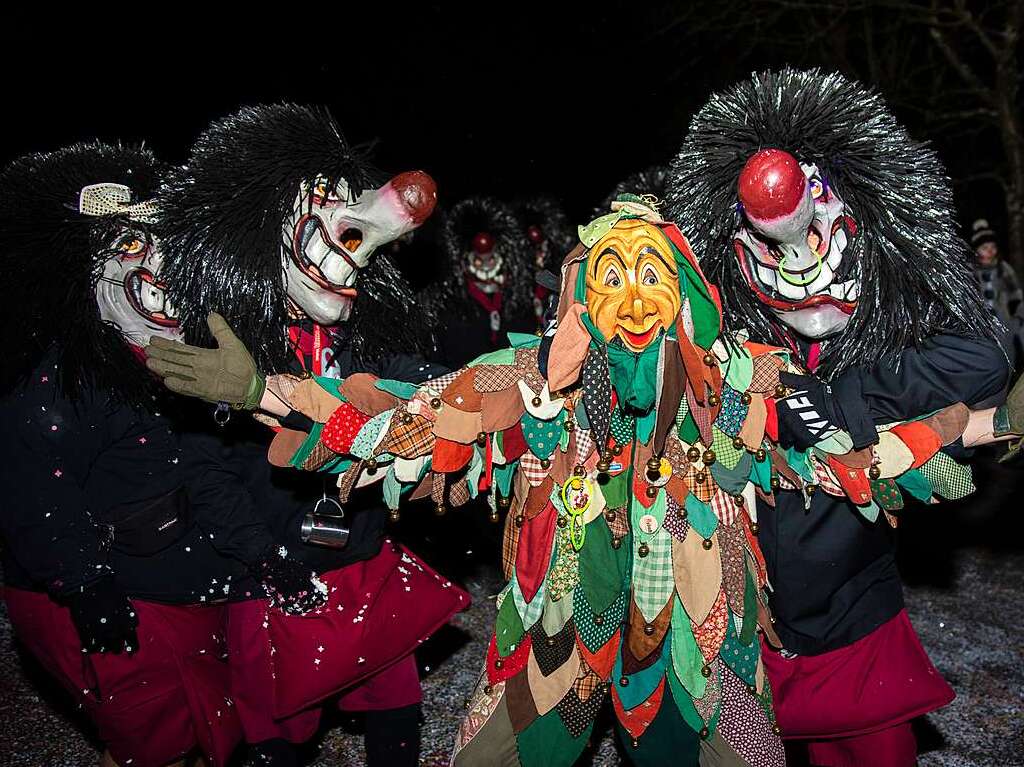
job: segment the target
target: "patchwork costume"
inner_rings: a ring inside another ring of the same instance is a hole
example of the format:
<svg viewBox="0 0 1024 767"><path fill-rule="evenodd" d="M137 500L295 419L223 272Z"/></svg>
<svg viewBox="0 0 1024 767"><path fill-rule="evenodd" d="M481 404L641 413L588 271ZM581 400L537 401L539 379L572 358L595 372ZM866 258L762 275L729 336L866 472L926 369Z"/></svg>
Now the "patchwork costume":
<svg viewBox="0 0 1024 767"><path fill-rule="evenodd" d="M634 196L617 202L613 212L580 229L581 244L564 260L557 329L544 337L510 334L511 347L483 355L461 370L419 386L360 375L338 382L315 378L295 382L289 403L314 421L308 434L280 432L270 456L284 466L337 472L342 494L354 485L380 481L385 502L396 508L405 493L456 506L485 492L495 514L507 510L503 557L508 583L498 598L498 616L483 672L456 741L455 765L572 765L585 747L601 707L610 700L630 758L638 764L784 764L757 634L779 645L765 599L765 560L756 538L759 503L805 488L828 476L830 494L862 493L871 480L849 453L849 438L840 433L820 451L783 451L776 444L775 400L786 393L779 376L790 368L788 351L721 336L719 294L704 278L683 235ZM945 420L910 427L936 436L919 458L927 462L962 423ZM901 463L885 466L886 477L920 486L919 473Z"/></svg>
<svg viewBox="0 0 1024 767"><path fill-rule="evenodd" d="M809 741L812 764L845 766L849 764L912 765L916 754L908 720L948 703L954 695L928 659L907 619L894 555L897 515L906 502L962 497L974 489L968 470L956 464L967 406L981 407L1004 392L1009 369L993 322L972 284L968 247L955 233L951 187L935 152L910 138L878 96L837 74L788 70L761 73L716 96L697 114L671 170L667 209L687 232L703 268L723 292L725 327L791 350L794 360L817 376L782 377L791 391L777 402L780 443L817 458L803 481L818 489L806 500L789 493L758 501L759 539L765 554L776 630L787 654L766 650L763 662L776 694L776 712L784 737ZM840 434L851 452L832 456Z"/></svg>

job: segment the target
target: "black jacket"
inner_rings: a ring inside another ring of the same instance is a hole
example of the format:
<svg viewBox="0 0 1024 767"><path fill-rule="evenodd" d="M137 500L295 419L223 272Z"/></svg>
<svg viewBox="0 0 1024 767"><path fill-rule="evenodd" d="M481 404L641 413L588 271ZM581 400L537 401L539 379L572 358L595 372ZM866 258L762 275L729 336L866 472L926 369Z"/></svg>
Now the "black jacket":
<svg viewBox="0 0 1024 767"><path fill-rule="evenodd" d="M3 468L4 501L0 510L5 582L11 586L49 592L59 598L112 573L117 585L129 596L169 603L196 603L244 597L256 588L243 563L226 552L264 545L254 539L261 533L246 516L243 490L211 474L201 476L191 471L185 457L193 452L192 437L167 410L182 404L169 400L151 412L119 404L107 393L86 387L73 404L58 389L54 358L50 355L25 384L0 400L0 458ZM139 520L151 520L153 510L167 511L168 525L143 523L141 536ZM142 369L125 373L146 375Z"/></svg>
<svg viewBox="0 0 1024 767"><path fill-rule="evenodd" d="M482 306L467 296L465 305L456 308L446 316L442 316L442 327L437 334L438 344L436 357L441 364L450 369L460 368L479 356L508 346L507 332L534 333L538 325L532 311L513 317L507 309L503 309L500 329L492 335L490 315Z"/></svg>
<svg viewBox="0 0 1024 767"><path fill-rule="evenodd" d="M852 504L821 493L813 494L809 511L805 509L801 495L791 492L776 493L776 508L758 502L759 540L767 562L775 627L787 650L806 655L820 654L853 643L896 615L903 606L902 588L895 561L895 533L881 515L875 523L867 522ZM918 417L960 401L977 407L1004 391L1009 373L1007 358L997 343L943 335L931 338L922 348L904 350L899 363L850 370L831 386L853 431L901 419Z"/></svg>

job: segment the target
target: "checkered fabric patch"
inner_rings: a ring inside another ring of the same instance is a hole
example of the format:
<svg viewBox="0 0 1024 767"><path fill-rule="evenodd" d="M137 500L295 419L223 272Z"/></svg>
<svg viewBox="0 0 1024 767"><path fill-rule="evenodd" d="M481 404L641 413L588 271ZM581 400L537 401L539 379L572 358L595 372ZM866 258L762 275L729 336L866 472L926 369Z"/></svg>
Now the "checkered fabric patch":
<svg viewBox="0 0 1024 767"><path fill-rule="evenodd" d="M940 451L920 467L919 471L931 483L934 493L948 500L957 500L970 494L976 489L970 467L958 463L948 455Z"/></svg>
<svg viewBox="0 0 1024 767"><path fill-rule="evenodd" d="M379 452L388 452L403 458L411 459L428 454L432 451L435 441L433 430L433 424L427 419L421 416L411 415L410 423L403 423L401 413L396 413L390 425L390 432L381 443Z"/></svg>
<svg viewBox="0 0 1024 767"><path fill-rule="evenodd" d="M521 528L515 522L515 517L518 512L514 509L507 515L502 543L502 554L503 572L506 579L509 580L514 576L514 570Z"/></svg>
<svg viewBox="0 0 1024 767"><path fill-rule="evenodd" d="M751 383L748 390L753 393L772 394L779 383L779 372L784 364L782 360L772 355L762 355L754 358L753 363L754 368Z"/></svg>
<svg viewBox="0 0 1024 767"><path fill-rule="evenodd" d="M716 516L721 524L728 526L734 525L739 512L739 508L732 497L720 489L715 492L710 502L711 507Z"/></svg>
<svg viewBox="0 0 1024 767"><path fill-rule="evenodd" d="M362 461L356 461L353 465L340 476L338 482L339 494L339 502L344 505L348 502L350 495L363 468L364 464Z"/></svg>
<svg viewBox="0 0 1024 767"><path fill-rule="evenodd" d="M519 373L514 365L481 365L474 368L474 389L479 392L486 393L501 391L514 387L519 377Z"/></svg>
<svg viewBox="0 0 1024 767"><path fill-rule="evenodd" d="M439 396L458 376L461 372L457 370L446 374L434 379L424 382L423 387L427 390L434 396Z"/></svg>
<svg viewBox="0 0 1024 767"><path fill-rule="evenodd" d="M515 367L517 372L531 390L535 393L539 393L546 383L537 366L538 347L515 349Z"/></svg>
<svg viewBox="0 0 1024 767"><path fill-rule="evenodd" d="M576 429L575 433L576 455L576 464L583 464L591 454L594 448L594 442L590 430Z"/></svg>
<svg viewBox="0 0 1024 767"><path fill-rule="evenodd" d="M689 492L699 500L706 504L711 501L717 488L712 478L711 472L705 468L699 470L696 464L689 464L681 477ZM702 471L705 476L703 482L698 481L698 476Z"/></svg>
<svg viewBox="0 0 1024 767"><path fill-rule="evenodd" d="M735 469L737 465L745 453L745 449L738 449L733 446L732 441L732 437L717 428L717 420L716 425L712 427L712 449L716 456L716 462L720 463L730 470Z"/></svg>
<svg viewBox="0 0 1024 767"><path fill-rule="evenodd" d="M522 472L531 486L539 486L547 476L550 471L550 463L547 469L543 468L541 464L541 459L528 451L519 458L519 467Z"/></svg>
<svg viewBox="0 0 1024 767"><path fill-rule="evenodd" d="M661 526L653 536L638 536L647 540L634 542L634 554L639 546L645 543L649 552L646 557L634 556L633 563L633 598L639 610L648 623L652 623L675 593L675 584L672 563L672 536Z"/></svg>
<svg viewBox="0 0 1024 767"><path fill-rule="evenodd" d="M305 471L317 471L329 461L338 456L321 442L317 442L303 463L301 468Z"/></svg>

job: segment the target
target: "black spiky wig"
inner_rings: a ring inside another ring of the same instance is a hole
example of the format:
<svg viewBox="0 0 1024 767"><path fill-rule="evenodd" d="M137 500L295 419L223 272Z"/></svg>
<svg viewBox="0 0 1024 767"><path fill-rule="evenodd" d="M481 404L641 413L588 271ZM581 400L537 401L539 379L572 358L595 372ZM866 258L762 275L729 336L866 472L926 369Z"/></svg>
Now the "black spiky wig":
<svg viewBox="0 0 1024 767"><path fill-rule="evenodd" d="M575 230L559 201L549 196L537 196L517 200L513 207L523 227L538 226L549 243L549 262L544 267L557 272L560 268L563 259L575 246L578 241Z"/></svg>
<svg viewBox="0 0 1024 767"><path fill-rule="evenodd" d="M622 194L653 195L660 205L665 200L668 169L668 165L653 165L629 176L618 183L602 203L601 207L595 211L596 215L603 215L609 211L612 203Z"/></svg>
<svg viewBox="0 0 1024 767"><path fill-rule="evenodd" d="M747 159L761 148L783 149L805 163L814 163L845 204L858 227L845 252L862 284L859 302L844 331L823 343L819 374L828 379L852 366L873 363L940 330L975 337L994 337L995 324L977 292L970 268L970 249L957 233L950 182L933 148L912 139L876 93L839 75L789 69L756 73L750 79L712 97L693 119L686 138L670 169L665 216L677 223L689 240L709 280L720 286L727 330L748 329L755 340L783 343L785 328L748 287L732 248L733 235L743 219L736 182Z"/></svg>
<svg viewBox="0 0 1024 767"><path fill-rule="evenodd" d="M105 248L128 222L126 216L92 216L79 213L79 196L83 187L98 183L119 183L131 189L134 203L155 197L165 167L147 149L106 144L97 141L72 145L52 152L31 154L13 161L0 176L0 263L4 278L0 283L0 303L6 316L0 324L0 339L5 357L0 387L6 393L26 378L51 350L56 356L56 381L64 395L75 401L85 387L96 388L119 402L133 406L151 405L157 386L137 360L118 329L101 320L94 287L102 274ZM130 225L140 231L148 227L135 221Z"/></svg>
<svg viewBox="0 0 1024 767"><path fill-rule="evenodd" d="M283 222L291 215L296 196L303 182L310 191L310 206L315 179L324 176L332 187L344 178L353 197L383 181L381 175L369 163L364 149L350 146L333 117L323 109L284 103L246 107L209 125L192 146L187 166L171 174L161 193L161 225L165 254L165 269L172 299L180 309L188 340L209 345L205 319L210 310L223 314L263 371L285 370L294 358L288 344L287 290L282 277L282 248L290 247L282 233ZM432 347L431 325L406 281L388 257L378 253L357 275L357 296L350 319L344 324L344 335L351 343L354 358L371 360L386 353L424 351Z"/></svg>
<svg viewBox="0 0 1024 767"><path fill-rule="evenodd" d="M446 310L469 316L473 305L466 289L466 258L476 234L486 232L493 237L495 250L504 260L503 312L511 316L532 312L535 275L532 247L527 238L525 226L516 215L512 207L492 197L470 197L460 201L445 213L441 234L441 243L446 257L448 273L442 290L434 292L439 313Z"/></svg>

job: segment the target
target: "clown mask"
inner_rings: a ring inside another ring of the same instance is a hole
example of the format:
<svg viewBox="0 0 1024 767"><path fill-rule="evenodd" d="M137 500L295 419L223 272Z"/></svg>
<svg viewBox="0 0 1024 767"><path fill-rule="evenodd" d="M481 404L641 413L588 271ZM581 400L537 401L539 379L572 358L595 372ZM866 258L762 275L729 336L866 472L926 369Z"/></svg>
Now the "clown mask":
<svg viewBox="0 0 1024 767"><path fill-rule="evenodd" d="M846 215L844 202L828 184L815 165L799 163L792 155L776 148L756 152L747 162L739 178L739 199L743 206L744 219L734 236L734 248L745 279L759 300L770 308L780 320L807 338L823 338L842 331L856 307L860 287L854 264L845 251L856 229L853 219Z"/></svg>
<svg viewBox="0 0 1024 767"><path fill-rule="evenodd" d="M96 299L101 319L118 329L132 346L143 347L155 336L179 341L182 334L176 312L169 302L160 275L163 259L157 239L150 233L146 224L153 222L152 203L130 204L131 191L125 186L113 184L96 184L83 189L80 198L80 212L90 215L125 215L130 221L118 230L97 256L101 270L95 286Z"/></svg>
<svg viewBox="0 0 1024 767"><path fill-rule="evenodd" d="M670 243L657 227L643 220L626 219L620 221L590 248L586 276L586 301L589 315L595 326L609 342L617 336L628 350L639 352L646 348L672 326L681 308L680 288L678 270Z"/></svg>
<svg viewBox="0 0 1024 767"><path fill-rule="evenodd" d="M416 228L431 214L436 202L436 186L428 174L417 171L400 174L381 187L367 190L357 197L351 194L347 183L342 179L332 185L324 175L298 191L292 214L283 224L285 246L282 261L282 269L289 300L296 313L307 315L317 323L330 326L348 319L357 292L355 284L358 271L367 266L378 248L399 238Z"/></svg>

